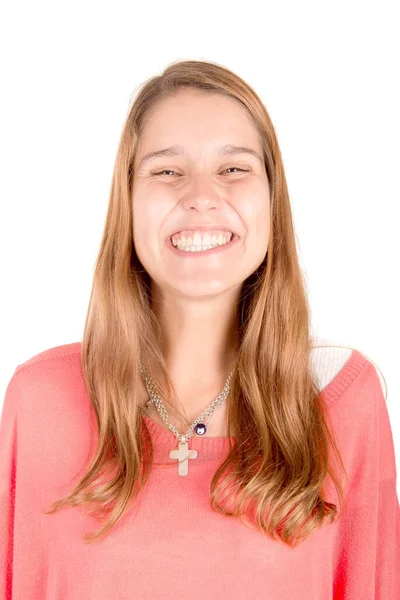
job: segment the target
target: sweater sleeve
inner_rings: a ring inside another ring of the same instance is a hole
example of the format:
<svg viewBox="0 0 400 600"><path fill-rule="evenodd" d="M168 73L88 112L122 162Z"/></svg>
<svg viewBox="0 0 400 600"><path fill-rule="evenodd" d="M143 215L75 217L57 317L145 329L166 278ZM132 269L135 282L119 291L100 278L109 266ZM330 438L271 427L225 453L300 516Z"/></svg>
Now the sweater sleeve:
<svg viewBox="0 0 400 600"><path fill-rule="evenodd" d="M11 600L12 596L13 562L13 544L15 497L17 462L17 418L18 396L15 372L7 387L0 417L0 599Z"/></svg>
<svg viewBox="0 0 400 600"><path fill-rule="evenodd" d="M350 434L353 446L349 479L342 520L339 526L339 539L336 558L336 570L334 574L334 600L400 600L400 510L396 487L397 477L394 447L391 427L385 399L377 372L373 364L369 363L366 368L365 379L355 398L354 414L346 415L354 423Z"/></svg>

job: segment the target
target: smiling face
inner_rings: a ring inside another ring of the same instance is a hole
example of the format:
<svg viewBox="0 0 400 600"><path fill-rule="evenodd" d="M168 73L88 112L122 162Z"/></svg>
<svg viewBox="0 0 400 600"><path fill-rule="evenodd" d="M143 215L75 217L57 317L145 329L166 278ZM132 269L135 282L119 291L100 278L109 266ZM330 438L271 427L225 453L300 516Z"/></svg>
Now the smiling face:
<svg viewBox="0 0 400 600"><path fill-rule="evenodd" d="M133 233L135 249L142 264L152 278L152 284L164 291L195 298L217 294L240 287L245 279L258 268L268 249L270 220L270 193L259 134L246 108L237 100L217 94L192 90L179 90L175 95L162 101L147 114L135 159L132 196L133 208ZM170 243L170 236L177 231L195 229L197 225L206 228L227 230L236 234L234 243L201 253L176 251ZM171 147L175 149L143 161L147 154ZM226 153L228 147L246 148L254 152Z"/></svg>

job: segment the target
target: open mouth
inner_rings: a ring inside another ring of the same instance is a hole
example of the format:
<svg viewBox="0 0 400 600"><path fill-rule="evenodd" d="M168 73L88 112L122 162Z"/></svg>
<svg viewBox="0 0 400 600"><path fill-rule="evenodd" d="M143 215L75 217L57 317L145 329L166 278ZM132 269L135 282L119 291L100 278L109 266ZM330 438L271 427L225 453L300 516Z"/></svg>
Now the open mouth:
<svg viewBox="0 0 400 600"><path fill-rule="evenodd" d="M237 234L233 234L231 240L225 244L216 246L216 247L210 249L189 251L190 250L181 250L173 245L172 242L171 237L168 237L166 241L168 246L178 255L192 257L198 256L199 257L212 254L218 253L228 249L237 244L240 239Z"/></svg>

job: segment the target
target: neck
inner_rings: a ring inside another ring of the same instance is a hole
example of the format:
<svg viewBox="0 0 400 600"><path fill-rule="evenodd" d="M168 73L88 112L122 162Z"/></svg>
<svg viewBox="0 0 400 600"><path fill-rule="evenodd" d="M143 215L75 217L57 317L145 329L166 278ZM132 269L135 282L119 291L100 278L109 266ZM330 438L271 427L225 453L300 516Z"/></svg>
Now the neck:
<svg viewBox="0 0 400 600"><path fill-rule="evenodd" d="M153 309L159 321L162 333L161 349L166 361L169 375L179 402L184 408L186 415L198 414L221 392L234 365L237 354L237 309L240 290L236 290L228 295L222 294L211 299L191 299L181 296L171 298L161 297L155 292L153 296Z"/></svg>

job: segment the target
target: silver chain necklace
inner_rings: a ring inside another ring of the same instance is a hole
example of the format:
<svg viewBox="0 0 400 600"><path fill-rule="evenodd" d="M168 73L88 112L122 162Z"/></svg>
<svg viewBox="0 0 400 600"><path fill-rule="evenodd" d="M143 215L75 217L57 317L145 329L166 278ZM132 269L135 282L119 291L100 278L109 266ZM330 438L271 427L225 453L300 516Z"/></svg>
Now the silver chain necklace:
<svg viewBox="0 0 400 600"><path fill-rule="evenodd" d="M146 386L150 399L147 403L147 411L153 402L154 403L162 419L167 425L169 430L173 432L178 441L178 449L171 450L169 454L170 459L178 459L178 474L185 477L188 473L188 459L193 459L197 458L198 454L197 450L188 450L188 441L192 436L194 431L198 435L204 435L207 430L204 420L211 416L216 409L225 401L229 393L230 385L230 381L235 369L232 370L227 380L223 389L220 393L191 425L186 434L182 435L170 421L165 407L155 389L154 384L148 373L143 367L139 359L140 372L145 377Z"/></svg>

